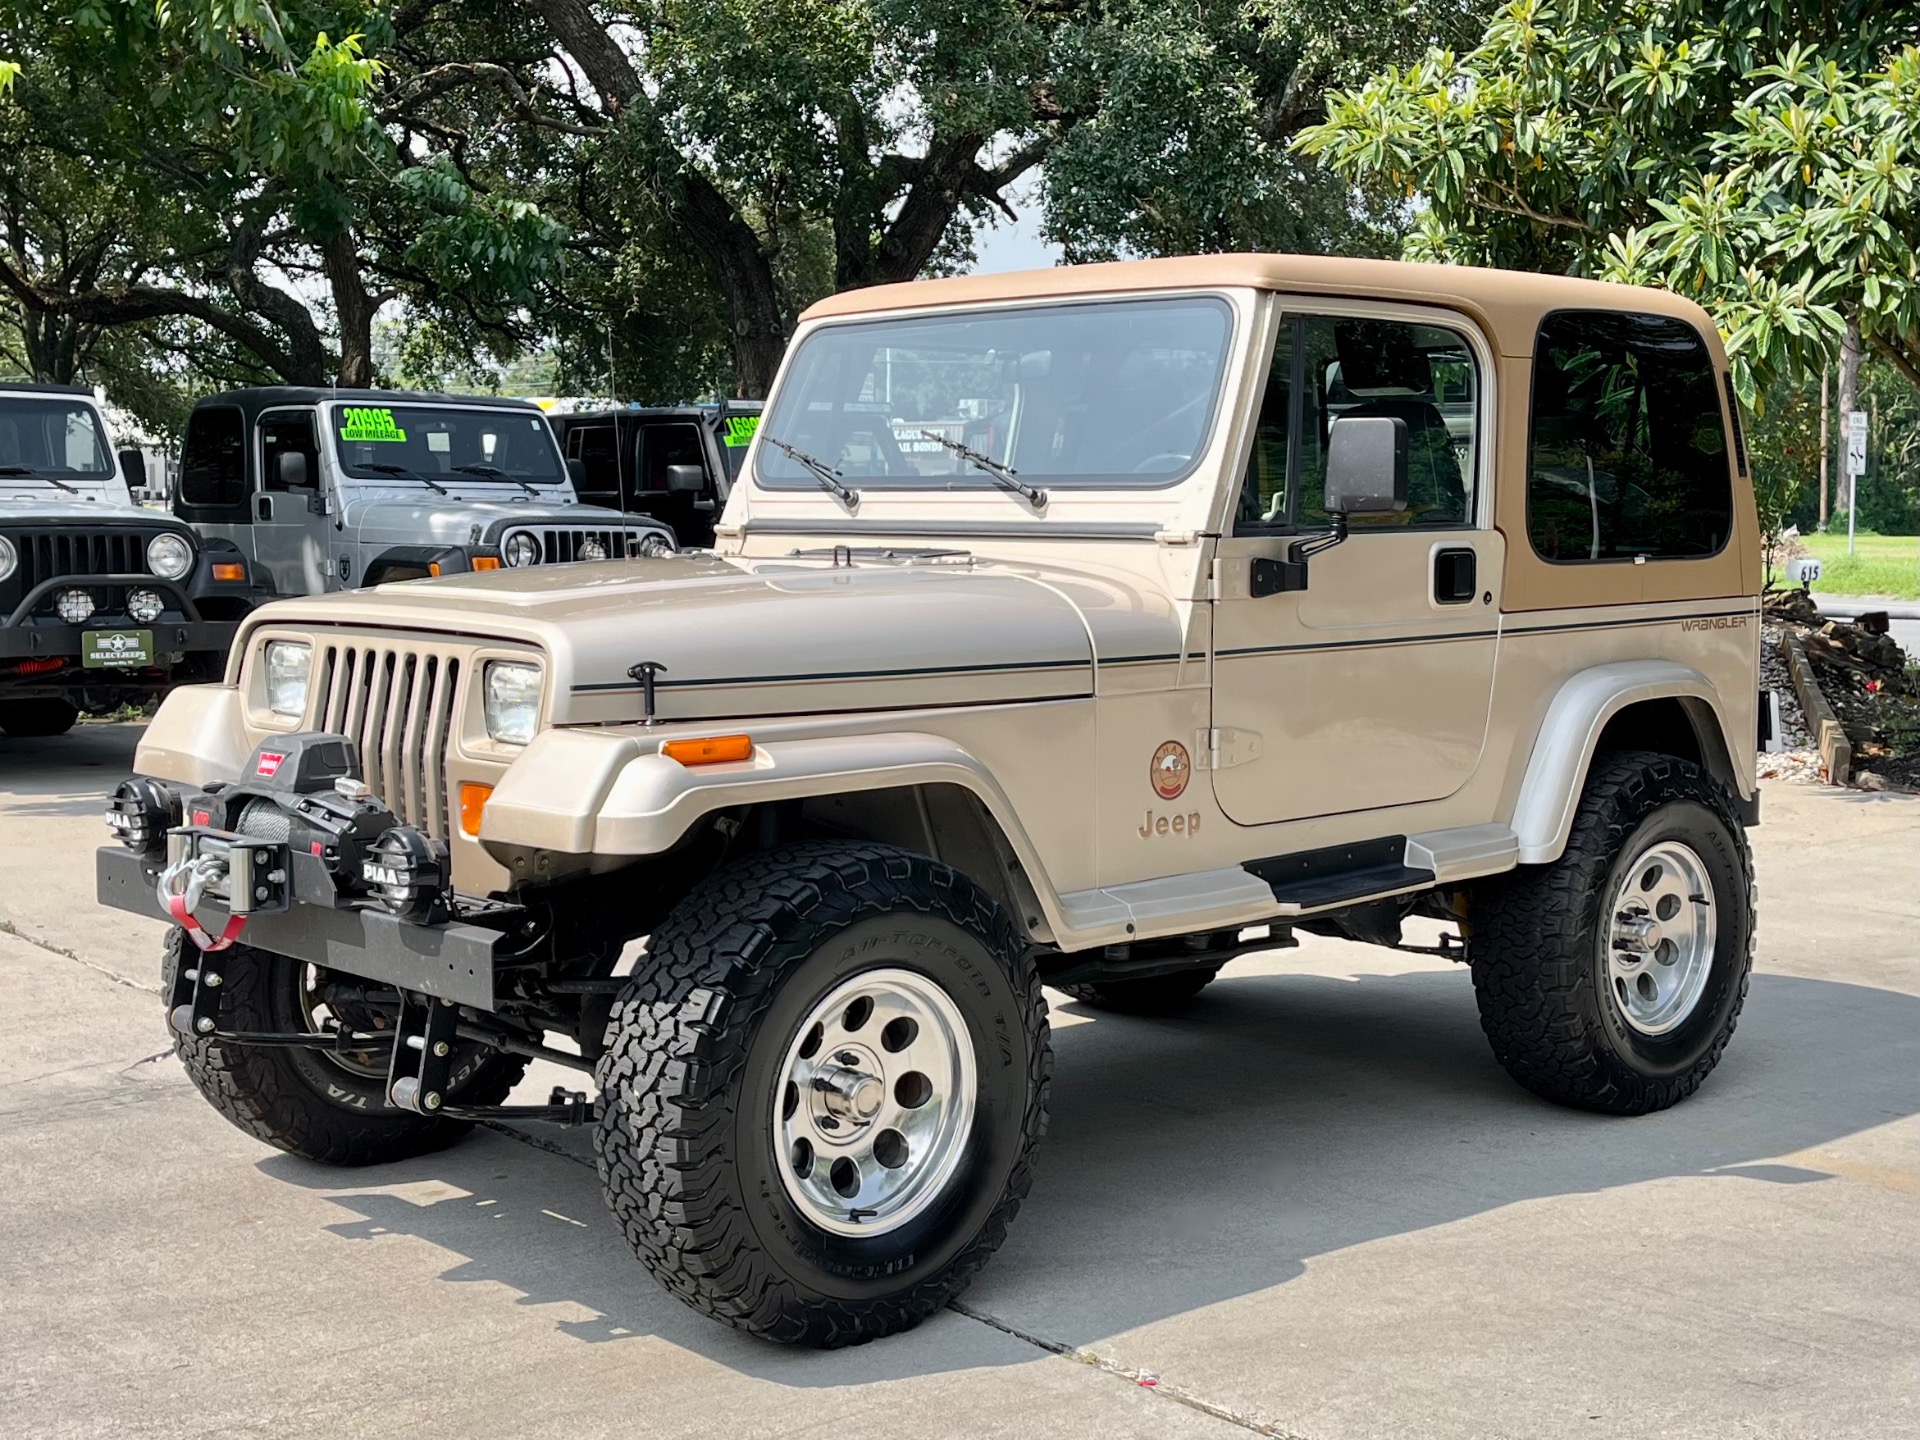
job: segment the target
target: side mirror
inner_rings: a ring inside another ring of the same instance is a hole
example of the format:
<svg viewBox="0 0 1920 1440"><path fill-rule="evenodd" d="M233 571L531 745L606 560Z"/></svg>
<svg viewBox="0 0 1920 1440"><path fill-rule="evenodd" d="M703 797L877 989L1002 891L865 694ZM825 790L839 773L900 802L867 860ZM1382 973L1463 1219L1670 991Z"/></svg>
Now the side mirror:
<svg viewBox="0 0 1920 1440"><path fill-rule="evenodd" d="M117 451L117 458L124 480L130 489L145 489L147 482L145 457L142 451L130 448Z"/></svg>
<svg viewBox="0 0 1920 1440"><path fill-rule="evenodd" d="M672 493L698 493L706 489L706 476L704 467L698 464L671 464L665 467L666 489Z"/></svg>
<svg viewBox="0 0 1920 1440"><path fill-rule="evenodd" d="M1409 432L1406 422L1398 417L1348 417L1335 420L1330 427L1325 477L1324 504L1329 515L1399 512L1407 507Z"/></svg>
<svg viewBox="0 0 1920 1440"><path fill-rule="evenodd" d="M282 451L277 455L275 465L275 479L279 487L288 490L307 488L313 483L309 473L307 458L304 454L296 451Z"/></svg>
<svg viewBox="0 0 1920 1440"><path fill-rule="evenodd" d="M577 457L570 457L565 460L566 472L573 485L577 488L583 485L586 477L585 467L583 460Z"/></svg>

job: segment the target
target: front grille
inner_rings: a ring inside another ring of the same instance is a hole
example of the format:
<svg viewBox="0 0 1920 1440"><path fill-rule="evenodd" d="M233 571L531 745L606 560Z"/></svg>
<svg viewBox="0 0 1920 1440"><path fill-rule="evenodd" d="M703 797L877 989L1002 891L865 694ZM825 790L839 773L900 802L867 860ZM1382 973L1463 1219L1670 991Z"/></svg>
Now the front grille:
<svg viewBox="0 0 1920 1440"><path fill-rule="evenodd" d="M365 783L400 819L439 839L452 833L444 757L450 742L461 663L457 656L440 651L372 644L328 644L321 649L315 687L320 699L315 715L315 728L352 737L359 747Z"/></svg>
<svg viewBox="0 0 1920 1440"><path fill-rule="evenodd" d="M540 540L543 563L571 563L579 560L581 547L588 538L599 540L607 558L625 558L637 554L637 534L628 530L590 527L542 527L535 531Z"/></svg>
<svg viewBox="0 0 1920 1440"><path fill-rule="evenodd" d="M20 576L23 591L48 580L73 576L94 576L110 574L150 574L146 552L149 535L122 530L33 532L18 536L16 543L20 553Z"/></svg>

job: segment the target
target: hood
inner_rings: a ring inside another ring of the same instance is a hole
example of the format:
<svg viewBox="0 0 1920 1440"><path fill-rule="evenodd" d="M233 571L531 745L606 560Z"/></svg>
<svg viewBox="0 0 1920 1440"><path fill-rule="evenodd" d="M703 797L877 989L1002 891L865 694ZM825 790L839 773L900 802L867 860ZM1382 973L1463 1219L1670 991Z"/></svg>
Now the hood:
<svg viewBox="0 0 1920 1440"><path fill-rule="evenodd" d="M57 523L68 520L89 523L135 520L169 520L167 513L135 506L125 486L118 481L66 481L77 493L70 493L54 485L21 477L0 477L0 523L16 519L39 523Z"/></svg>
<svg viewBox="0 0 1920 1440"><path fill-rule="evenodd" d="M1093 694L1097 657L1128 661L1181 650L1178 621L1165 599L1098 576L1026 573L994 564L853 564L681 556L483 573L277 603L255 613L256 622L438 630L543 650L549 658L550 723L620 723L642 717L642 688L626 672L641 661L658 662L657 713L662 720L739 718L1070 698Z"/></svg>
<svg viewBox="0 0 1920 1440"><path fill-rule="evenodd" d="M556 503L527 496L518 501L496 496L499 489L512 487L493 485L487 498L471 498L456 491L453 496L440 496L421 486L418 493L398 496L386 491L377 497L357 498L349 491L342 520L363 541L371 543L423 544L432 543L461 545L494 541L507 528L520 525L565 525L599 528L652 528L652 522L598 506Z"/></svg>

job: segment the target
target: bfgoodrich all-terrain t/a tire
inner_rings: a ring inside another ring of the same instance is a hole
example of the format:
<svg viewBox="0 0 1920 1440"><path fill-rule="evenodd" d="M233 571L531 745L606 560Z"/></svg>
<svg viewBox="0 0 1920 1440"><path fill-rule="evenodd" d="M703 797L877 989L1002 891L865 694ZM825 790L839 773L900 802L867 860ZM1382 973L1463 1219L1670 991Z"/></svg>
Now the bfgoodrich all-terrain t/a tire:
<svg viewBox="0 0 1920 1440"><path fill-rule="evenodd" d="M1754 925L1754 874L1745 835L1722 787L1691 762L1658 753L1605 754L1595 760L1562 857L1549 865L1526 867L1476 888L1470 900L1472 972L1482 1023L1499 1063L1524 1087L1557 1102L1607 1113L1640 1114L1669 1107L1692 1093L1715 1067L1735 1028L1748 986Z"/></svg>
<svg viewBox="0 0 1920 1440"><path fill-rule="evenodd" d="M471 1130L471 1123L388 1107L385 1098L386 1050L369 1051L361 1060L316 1050L256 1046L175 1034L175 1049L198 1089L216 1110L248 1135L302 1158L333 1165L358 1166L396 1161L446 1148ZM221 953L223 985L219 1024L222 1031L287 1033L312 1029L312 1006L301 999L326 977L300 961L251 947L237 946ZM449 1096L465 1106L500 1104L525 1072L525 1060L464 1047L457 1052ZM182 953L197 954L176 927L166 941L163 993L169 993Z"/></svg>
<svg viewBox="0 0 1920 1440"><path fill-rule="evenodd" d="M750 858L718 874L685 899L650 938L649 951L615 1006L599 1074L603 1109L595 1140L608 1202L640 1260L670 1291L713 1318L772 1340L824 1347L858 1343L910 1328L956 1295L999 1245L1028 1187L1034 1150L1044 1130L1051 1057L1044 1003L1023 939L997 905L966 877L929 858L878 844L806 843Z"/></svg>

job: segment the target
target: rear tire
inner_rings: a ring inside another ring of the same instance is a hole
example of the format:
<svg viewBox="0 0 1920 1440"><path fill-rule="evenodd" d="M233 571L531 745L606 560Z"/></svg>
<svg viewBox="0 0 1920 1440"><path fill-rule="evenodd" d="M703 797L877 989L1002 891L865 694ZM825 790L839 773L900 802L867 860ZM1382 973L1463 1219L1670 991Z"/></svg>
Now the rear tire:
<svg viewBox="0 0 1920 1440"><path fill-rule="evenodd" d="M66 734L78 720L79 710L66 700L50 697L0 702L0 731L13 738L47 738Z"/></svg>
<svg viewBox="0 0 1920 1440"><path fill-rule="evenodd" d="M1744 832L1723 789L1697 766L1672 756L1630 751L1596 758L1561 858L1547 865L1528 866L1475 888L1470 899L1470 964L1483 1027L1500 1062L1520 1084L1551 1101L1606 1113L1639 1114L1669 1107L1693 1092L1714 1069L1735 1028L1748 986L1754 925L1754 874Z"/></svg>
<svg viewBox="0 0 1920 1440"><path fill-rule="evenodd" d="M681 902L650 938L648 955L615 1006L598 1075L603 1106L595 1142L608 1202L641 1263L675 1295L721 1322L775 1341L833 1348L909 1329L955 1296L998 1247L1031 1182L1031 1161L1044 1128L1051 1058L1044 1004L1025 944L1004 912L966 877L929 858L873 843L808 844L752 857L716 875Z"/></svg>
<svg viewBox="0 0 1920 1440"><path fill-rule="evenodd" d="M1061 992L1084 1004L1119 1013L1147 1017L1176 1013L1188 1006L1219 974L1216 968L1183 971L1172 974L1138 979L1060 986Z"/></svg>
<svg viewBox="0 0 1920 1440"><path fill-rule="evenodd" d="M310 1161L337 1166L363 1166L400 1160L444 1149L467 1134L472 1123L391 1108L385 1099L385 1056L355 1068L322 1051L252 1046L174 1034L175 1049L196 1086L218 1112L252 1137ZM288 1033L312 1028L301 999L310 968L303 962L252 947L236 946L223 953L225 983L219 1017L222 1031ZM501 1104L525 1071L526 1060L474 1047L457 1049L449 1098L463 1105ZM166 940L162 991L169 994L185 941L177 927Z"/></svg>

